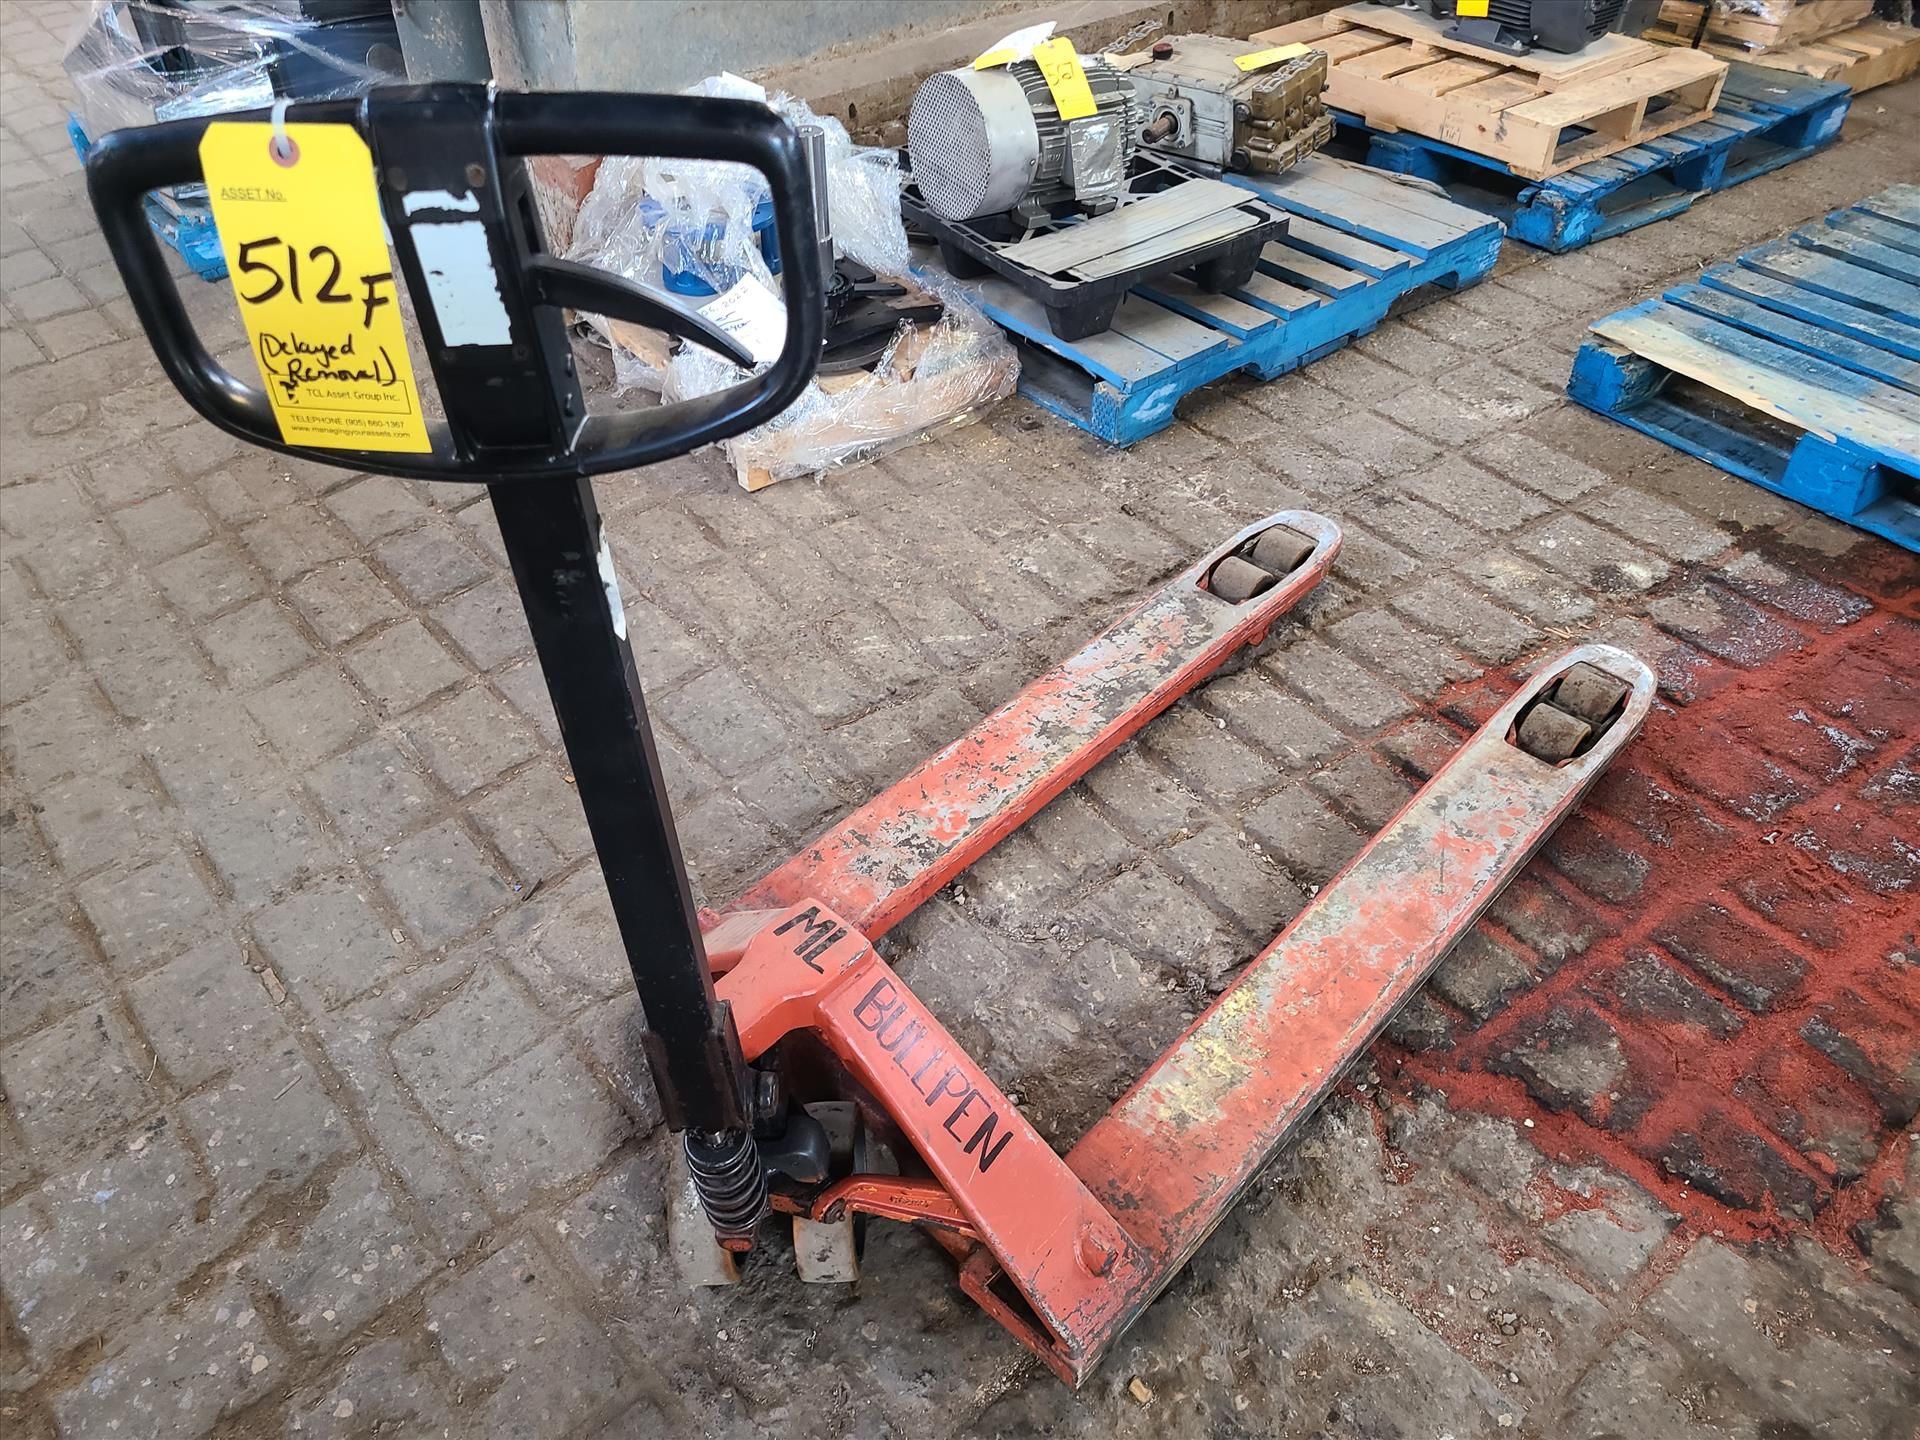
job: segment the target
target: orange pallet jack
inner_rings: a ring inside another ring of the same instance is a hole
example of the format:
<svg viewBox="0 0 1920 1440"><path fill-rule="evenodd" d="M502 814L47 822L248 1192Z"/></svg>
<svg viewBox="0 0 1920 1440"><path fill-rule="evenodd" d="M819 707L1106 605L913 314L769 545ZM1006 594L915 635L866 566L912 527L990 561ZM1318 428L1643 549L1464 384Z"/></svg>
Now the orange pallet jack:
<svg viewBox="0 0 1920 1440"><path fill-rule="evenodd" d="M854 1222L873 1216L921 1226L954 1256L963 1289L1068 1384L1078 1385L1216 1227L1236 1200L1641 726L1654 684L1641 662L1610 646L1580 646L1542 666L1064 1157L1053 1151L871 944L1237 651L1255 643L1326 574L1340 541L1332 522L1300 511L1272 515L1228 539L994 714L757 883L726 913L696 912L684 871L590 478L681 453L772 419L805 387L822 344L820 244L804 153L793 130L766 108L732 101L612 94L522 95L431 85L242 118L267 146L347 126L368 145L382 212L445 411L418 452L291 445L265 393L217 365L197 338L143 214L148 190L202 180L203 118L107 136L88 157L89 189L133 302L167 373L203 416L253 444L395 477L486 482L554 704L646 1020L646 1055L668 1125L683 1136L685 1192L722 1258L747 1252L772 1211L792 1216L803 1276L847 1279ZM789 312L780 358L717 395L603 417L588 414L560 314L564 306L651 325L749 364L735 339L671 296L548 255L523 156L560 152L670 155L750 164L766 175L775 205ZM485 285L486 339L448 281L446 226L469 227L460 276Z"/></svg>

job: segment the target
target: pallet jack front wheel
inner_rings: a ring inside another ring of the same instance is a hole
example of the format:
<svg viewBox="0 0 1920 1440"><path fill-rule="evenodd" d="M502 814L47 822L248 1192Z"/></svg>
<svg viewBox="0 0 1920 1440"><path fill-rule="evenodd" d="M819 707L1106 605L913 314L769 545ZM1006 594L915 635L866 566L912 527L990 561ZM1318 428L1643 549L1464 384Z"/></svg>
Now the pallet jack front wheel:
<svg viewBox="0 0 1920 1440"><path fill-rule="evenodd" d="M1582 662L1569 668L1559 681L1552 697L1552 703L1558 709L1596 726L1605 721L1625 696L1629 686L1590 663Z"/></svg>
<svg viewBox="0 0 1920 1440"><path fill-rule="evenodd" d="M1240 603L1262 594L1277 582L1277 577L1254 563L1236 556L1228 556L1217 564L1210 574L1208 584L1212 593L1231 603Z"/></svg>
<svg viewBox="0 0 1920 1440"><path fill-rule="evenodd" d="M1515 736L1520 748L1534 757L1555 765L1573 756L1590 735L1592 727L1585 721L1543 701L1532 708L1518 726Z"/></svg>
<svg viewBox="0 0 1920 1440"><path fill-rule="evenodd" d="M1257 537L1248 552L1249 558L1258 566L1277 576L1289 573L1306 560L1318 546L1313 539L1282 526L1274 526Z"/></svg>

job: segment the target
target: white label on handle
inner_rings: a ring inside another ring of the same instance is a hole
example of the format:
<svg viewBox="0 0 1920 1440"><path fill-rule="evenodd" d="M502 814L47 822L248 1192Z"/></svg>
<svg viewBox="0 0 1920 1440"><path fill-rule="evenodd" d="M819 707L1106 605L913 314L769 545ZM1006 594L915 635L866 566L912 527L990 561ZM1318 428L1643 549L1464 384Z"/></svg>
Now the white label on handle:
<svg viewBox="0 0 1920 1440"><path fill-rule="evenodd" d="M483 222L475 220L446 223L415 222L409 229L425 276L429 297L445 343L451 347L512 345L511 320L504 305Z"/></svg>

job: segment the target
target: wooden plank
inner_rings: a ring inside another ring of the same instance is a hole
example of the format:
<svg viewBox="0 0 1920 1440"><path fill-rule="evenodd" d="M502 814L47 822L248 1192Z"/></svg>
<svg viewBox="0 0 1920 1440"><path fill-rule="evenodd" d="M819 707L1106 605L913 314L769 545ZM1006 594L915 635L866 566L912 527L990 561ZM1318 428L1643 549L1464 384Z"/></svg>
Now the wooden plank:
<svg viewBox="0 0 1920 1440"><path fill-rule="evenodd" d="M1668 302L1699 313L1710 314L1747 331L1920 396L1920 363L1839 333L1774 311L1740 296L1694 284L1668 291L1664 297Z"/></svg>
<svg viewBox="0 0 1920 1440"><path fill-rule="evenodd" d="M1421 68L1400 74L1391 82L1411 94L1434 96L1445 95L1509 73L1504 68L1478 60L1450 56Z"/></svg>
<svg viewBox="0 0 1920 1440"><path fill-rule="evenodd" d="M1123 389L1164 376L1172 366L1166 356L1115 331L1110 330L1069 342L1055 340L1043 327L1041 338L1043 343L1050 341L1075 362L1095 371L1120 376Z"/></svg>
<svg viewBox="0 0 1920 1440"><path fill-rule="evenodd" d="M1597 81L1572 85L1508 111L1508 117L1559 129L1618 108L1628 101L1649 98L1701 81L1725 76L1727 66L1723 60L1686 51L1669 51L1640 65Z"/></svg>
<svg viewBox="0 0 1920 1440"><path fill-rule="evenodd" d="M1882 312L1909 325L1920 324L1920 286L1899 281L1825 254L1783 241L1766 245L1741 257L1741 264L1779 279L1791 281L1849 304Z"/></svg>
<svg viewBox="0 0 1920 1440"><path fill-rule="evenodd" d="M1325 182L1351 195L1358 202L1387 206L1447 226L1455 235L1479 228L1483 218L1421 182L1411 183L1402 177L1364 165L1324 155L1314 155L1309 163L1298 165L1286 174Z"/></svg>
<svg viewBox="0 0 1920 1440"><path fill-rule="evenodd" d="M1281 204L1292 201L1314 211L1314 218L1395 249L1428 249L1483 227L1486 218L1420 185L1400 183L1384 172L1323 156L1314 156L1277 177L1265 177L1259 190Z"/></svg>
<svg viewBox="0 0 1920 1440"><path fill-rule="evenodd" d="M1399 43L1392 36L1369 30L1352 29L1316 42L1314 46L1328 54L1330 65L1339 64L1384 49L1394 49Z"/></svg>
<svg viewBox="0 0 1920 1440"><path fill-rule="evenodd" d="M1747 298L1770 309L1877 346L1903 358L1920 361L1920 328L1737 265L1727 264L1710 267L1701 277L1701 284Z"/></svg>
<svg viewBox="0 0 1920 1440"><path fill-rule="evenodd" d="M1148 283L1135 292L1175 311L1243 339L1250 337L1280 322L1274 314L1226 294L1210 293L1180 276L1165 276Z"/></svg>
<svg viewBox="0 0 1920 1440"><path fill-rule="evenodd" d="M1275 243L1265 246L1261 253L1261 268L1282 278L1297 281L1310 288L1335 296L1369 283L1368 277L1339 267L1286 244Z"/></svg>
<svg viewBox="0 0 1920 1440"><path fill-rule="evenodd" d="M1912 420L1882 406L1882 395L1899 393L1833 366L1745 334L1721 322L1691 314L1663 302L1653 302L1596 322L1592 331L1654 363L1695 380L1743 404L1833 441L1843 436L1861 446L1920 465L1920 434Z"/></svg>
<svg viewBox="0 0 1920 1440"><path fill-rule="evenodd" d="M1476 57L1493 63L1539 75L1546 88L1553 89L1571 81L1604 76L1640 63L1652 48L1646 41L1610 33L1573 55L1563 55L1539 48L1524 56L1514 56L1447 37L1444 32L1451 24L1414 11L1369 4L1354 4L1332 12L1329 18L1429 45L1440 50ZM1252 39L1262 45L1281 44L1298 37L1285 35L1291 26L1255 34Z"/></svg>
<svg viewBox="0 0 1920 1440"><path fill-rule="evenodd" d="M1868 198L1869 202L1877 212L1909 223L1920 224L1920 185L1900 183L1890 186Z"/></svg>
<svg viewBox="0 0 1920 1440"><path fill-rule="evenodd" d="M1416 51L1412 46L1402 43L1392 43L1340 61L1341 66L1355 74L1378 79L1383 79L1432 63L1431 54Z"/></svg>
<svg viewBox="0 0 1920 1440"><path fill-rule="evenodd" d="M1311 291L1290 285L1272 276L1257 272L1240 293L1275 309L1288 317L1319 307L1327 303L1326 298Z"/></svg>
<svg viewBox="0 0 1920 1440"><path fill-rule="evenodd" d="M1722 99L1735 99L1760 109L1781 112L1801 112L1831 98L1821 87L1828 83L1797 73L1747 64L1730 65Z"/></svg>
<svg viewBox="0 0 1920 1440"><path fill-rule="evenodd" d="M1044 308L1007 282L996 277L973 282L996 321L1072 361L1096 376L1124 389L1164 372L1169 367L1165 355L1110 332L1077 341L1062 341L1052 335Z"/></svg>
<svg viewBox="0 0 1920 1440"><path fill-rule="evenodd" d="M1317 254L1336 256L1353 266L1377 276L1391 273L1410 264L1410 258L1403 253L1363 240L1304 216L1292 216L1289 220L1287 243Z"/></svg>
<svg viewBox="0 0 1920 1440"><path fill-rule="evenodd" d="M1340 11L1313 16L1251 35L1249 49L1264 48L1293 43L1302 43L1324 49L1321 41L1355 27Z"/></svg>
<svg viewBox="0 0 1920 1440"><path fill-rule="evenodd" d="M1834 255L1898 281L1920 283L1920 265L1905 251L1829 226L1816 226L1795 233L1795 238L1812 248Z"/></svg>
<svg viewBox="0 0 1920 1440"><path fill-rule="evenodd" d="M1848 84L1855 94L1903 79L1920 69L1920 29L1877 19L1812 42L1783 49L1755 52L1710 39L1702 49L1725 58L1743 60L1755 66ZM1670 45L1687 45L1690 33L1649 32L1648 38Z"/></svg>
<svg viewBox="0 0 1920 1440"><path fill-rule="evenodd" d="M1312 218L1346 229L1374 243L1405 249L1424 256L1460 237L1454 226L1370 197L1359 196L1329 180L1289 175L1280 178L1290 182L1284 191L1273 193L1260 186L1258 191L1289 212L1310 214Z"/></svg>
<svg viewBox="0 0 1920 1440"><path fill-rule="evenodd" d="M1879 195L1868 197L1856 205L1853 213L1869 216L1881 223L1892 226L1896 226L1909 233L1920 232L1920 220L1903 216L1897 203L1888 201Z"/></svg>
<svg viewBox="0 0 1920 1440"><path fill-rule="evenodd" d="M1119 306L1110 332L1159 353L1171 362L1177 363L1211 351L1229 342L1228 336L1137 295L1129 294ZM1097 336L1073 343L1084 346Z"/></svg>
<svg viewBox="0 0 1920 1440"><path fill-rule="evenodd" d="M1920 275L1920 227L1909 226L1858 211L1846 211L1829 216L1827 222L1829 226L1846 231L1885 247L1904 252L1916 258L1908 267L1910 273Z"/></svg>
<svg viewBox="0 0 1920 1440"><path fill-rule="evenodd" d="M1455 91L1452 98L1460 101L1473 104L1492 112L1499 112L1549 93L1533 79L1517 72L1507 72Z"/></svg>

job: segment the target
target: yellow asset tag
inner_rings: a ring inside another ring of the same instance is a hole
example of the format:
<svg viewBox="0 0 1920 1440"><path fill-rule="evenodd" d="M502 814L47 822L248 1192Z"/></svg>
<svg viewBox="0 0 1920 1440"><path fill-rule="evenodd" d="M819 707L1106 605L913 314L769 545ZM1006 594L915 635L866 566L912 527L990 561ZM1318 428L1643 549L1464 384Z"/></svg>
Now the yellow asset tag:
<svg viewBox="0 0 1920 1440"><path fill-rule="evenodd" d="M1487 18L1489 14L1489 0L1457 0L1455 14L1457 18Z"/></svg>
<svg viewBox="0 0 1920 1440"><path fill-rule="evenodd" d="M1235 66L1243 72L1251 72L1309 53L1309 46L1296 42L1234 57Z"/></svg>
<svg viewBox="0 0 1920 1440"><path fill-rule="evenodd" d="M1034 47L1033 58L1039 66L1058 109L1060 120L1067 121L1097 114L1097 108L1083 67L1072 41L1065 37L1057 37Z"/></svg>
<svg viewBox="0 0 1920 1440"><path fill-rule="evenodd" d="M213 211L242 319L284 442L291 445L391 452L430 451L397 299L394 268L383 225L370 150L354 128L339 124L290 124L283 128L292 150L285 162L273 152L274 128L265 122L215 122L206 129L199 149Z"/></svg>

